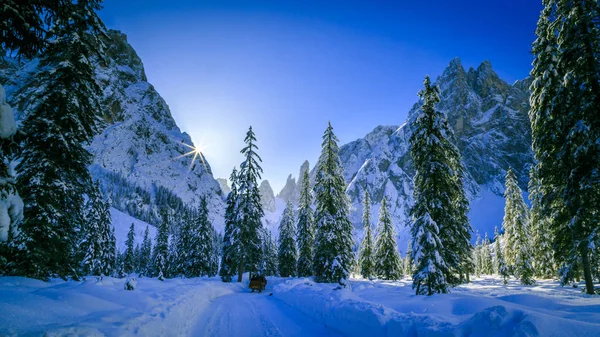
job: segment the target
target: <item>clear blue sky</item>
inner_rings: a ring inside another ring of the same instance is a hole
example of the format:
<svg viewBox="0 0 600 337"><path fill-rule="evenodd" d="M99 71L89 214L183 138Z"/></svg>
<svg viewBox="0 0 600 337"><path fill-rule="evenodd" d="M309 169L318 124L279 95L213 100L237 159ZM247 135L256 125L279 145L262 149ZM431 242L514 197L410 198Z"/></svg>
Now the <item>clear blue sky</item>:
<svg viewBox="0 0 600 337"><path fill-rule="evenodd" d="M289 173L296 176L301 163L307 158L313 166L320 152L321 135L330 119L342 144L363 136L377 126L403 123L410 108L415 102L425 74L437 77L453 57L460 57L465 67L475 67L487 58L501 77L511 83L528 75L532 59L530 49L538 16L541 9L541 0L502 0L332 1L295 1L109 0L105 0L101 15L108 27L123 31L144 62L148 78L167 102L178 125L197 143L203 141L207 146L205 153L216 177L228 177L232 168L243 160L239 153L247 127L252 125L257 135L265 173L277 194Z"/></svg>

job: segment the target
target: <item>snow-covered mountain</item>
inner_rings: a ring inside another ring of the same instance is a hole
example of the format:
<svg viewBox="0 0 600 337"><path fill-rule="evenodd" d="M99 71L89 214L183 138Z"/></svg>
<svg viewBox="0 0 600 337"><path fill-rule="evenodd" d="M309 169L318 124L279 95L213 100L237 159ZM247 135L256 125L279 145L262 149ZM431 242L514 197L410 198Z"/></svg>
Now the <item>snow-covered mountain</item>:
<svg viewBox="0 0 600 337"><path fill-rule="evenodd" d="M290 201L294 204L298 202L303 181L303 177L305 172L309 171L309 163L307 160L301 165L297 178L294 178L291 173L287 179L286 183L282 189L278 194L277 197L282 199L287 202Z"/></svg>
<svg viewBox="0 0 600 337"><path fill-rule="evenodd" d="M264 211L267 212L276 212L276 207L275 196L272 188L268 180L263 180L259 187L259 191L261 199L261 203Z"/></svg>
<svg viewBox="0 0 600 337"><path fill-rule="evenodd" d="M105 121L101 133L95 137L89 148L95 159L90 169L95 178L101 180L103 189L111 195L114 207L151 223L156 223L158 205L196 204L204 195L208 200L210 215L217 230L222 230L224 206L221 189L218 182L213 178L209 164L204 160L197 160L192 164L192 156L183 156L192 150L188 145L193 146L192 139L177 126L165 101L147 80L142 62L127 40L126 35L110 29L106 43L107 63L96 62L96 78L103 91L103 110L99 115ZM9 98L37 71L37 59L23 64L10 60L4 64L0 63L0 82L6 87Z"/></svg>
<svg viewBox="0 0 600 337"><path fill-rule="evenodd" d="M441 91L441 101L436 108L446 113L455 133L456 143L462 154L466 169L465 186L471 202L470 220L475 230L492 234L495 225L500 226L503 214L504 200L502 196L504 189L504 176L509 165L514 169L520 180L522 188L526 188L528 169L533 157L531 150L531 132L527 112L529 108L528 80L518 81L511 85L502 80L493 70L489 61L485 61L476 69L464 70L459 58L455 58L436 81ZM344 168L344 176L348 184L347 192L352 203L351 216L356 229L356 239L362 238L361 216L362 212L362 200L365 189L369 190L373 203L373 221L377 221L379 204L384 195L388 198L398 234L400 248L403 252L411 233L406 225L413 192L412 178L414 174L409 150L410 122L399 126L378 126L365 137L341 146L340 155ZM409 112L408 119L414 118L422 103L418 101Z"/></svg>
<svg viewBox="0 0 600 337"><path fill-rule="evenodd" d="M224 197L231 192L231 189L229 185L228 184L228 180L224 178L217 178L217 182L219 183L221 190L222 193Z"/></svg>

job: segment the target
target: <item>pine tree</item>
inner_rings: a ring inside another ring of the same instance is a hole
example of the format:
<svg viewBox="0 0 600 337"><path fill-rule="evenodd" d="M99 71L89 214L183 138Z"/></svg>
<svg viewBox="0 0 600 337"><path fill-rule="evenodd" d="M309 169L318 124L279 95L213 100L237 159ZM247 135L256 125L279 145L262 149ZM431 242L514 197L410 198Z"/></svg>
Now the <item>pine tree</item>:
<svg viewBox="0 0 600 337"><path fill-rule="evenodd" d="M338 140L334 133L330 122L323 136L322 149L318 162L316 170L315 190L316 200L315 221L317 229L315 243L315 255L313 263L316 282L332 283L336 282L345 287L349 278L354 259L354 255L352 251L353 243L352 231L353 227L349 218L349 202L345 192L346 186L342 173L343 169L339 154Z"/></svg>
<svg viewBox="0 0 600 337"><path fill-rule="evenodd" d="M149 231L149 226L147 225L145 230L142 244L140 252L140 276L144 276L151 275L151 268L152 244Z"/></svg>
<svg viewBox="0 0 600 337"><path fill-rule="evenodd" d="M213 227L212 238L212 249L208 274L209 277L212 277L218 274L219 270L219 265L220 257L222 250L222 244L223 240L222 237Z"/></svg>
<svg viewBox="0 0 600 337"><path fill-rule="evenodd" d="M596 1L545 0L536 31L537 38L533 46L534 61L533 65L530 104L530 117L532 128L533 149L540 181L541 204L549 208L548 224L552 229L554 240L553 244L556 261L561 264L560 273L563 285L575 279L578 273L583 272L587 294L594 294L594 289L590 259L590 247L594 247L599 235L596 209L600 201L600 176L597 169L600 165L600 114L600 65L597 60L600 52L600 4Z"/></svg>
<svg viewBox="0 0 600 337"><path fill-rule="evenodd" d="M95 114L101 110L100 105L101 90L96 81L91 58L103 55L100 39L105 29L96 12L100 7L99 2L91 0L65 4L61 10L69 14L56 20L50 30L52 39L40 58L40 71L19 93L17 99L22 109L23 150L20 156L18 182L25 205L19 240L24 250L25 261L20 274L42 279L55 275L65 278L69 277L78 278L79 262L77 258L77 236L84 219L84 196L92 190L92 181L87 167L91 160L91 155L85 148L97 131L97 120Z"/></svg>
<svg viewBox="0 0 600 337"><path fill-rule="evenodd" d="M532 242L533 268L535 271L535 275L541 278L552 278L556 273L553 254L552 245L553 238L550 226L549 216L545 213L546 210L542 205L540 189L540 183L535 166L530 169L530 180L528 188L531 202L530 218L529 221L531 228Z"/></svg>
<svg viewBox="0 0 600 337"><path fill-rule="evenodd" d="M412 243L410 240L407 244L407 246L406 255L404 259L404 275L408 276L412 276L413 273L415 269L412 250Z"/></svg>
<svg viewBox="0 0 600 337"><path fill-rule="evenodd" d="M163 210L161 215L162 217L162 221L157 234L155 246L153 250L154 254L154 266L155 274L159 280L163 281L168 273L167 262L169 250L169 218L168 211Z"/></svg>
<svg viewBox="0 0 600 337"><path fill-rule="evenodd" d="M480 255L481 257L481 266L482 264L481 270L482 274L487 275L492 275L493 273L493 264L490 247L490 242L488 238L487 232L486 232L482 243Z"/></svg>
<svg viewBox="0 0 600 337"><path fill-rule="evenodd" d="M377 231L378 232L375 245L375 258L374 272L380 279L389 280L397 280L402 278L402 268L401 261L397 246L396 235L390 214L388 209L386 197L384 195L379 213L379 221Z"/></svg>
<svg viewBox="0 0 600 337"><path fill-rule="evenodd" d="M457 284L464 281L460 275L462 270L470 264L471 246L470 240L472 231L467 217L468 203L462 184L464 171L459 151L451 142L453 134L443 113L436 110L435 106L439 101L439 89L431 84L428 75L424 82L425 89L418 93L424 102L421 111L411 123L410 151L416 171L414 179L414 205L410 212L413 223L411 230L413 245L413 257L417 266L413 276L413 286L418 294L447 293L449 285Z"/></svg>
<svg viewBox="0 0 600 337"><path fill-rule="evenodd" d="M264 228L264 238L263 243L264 265L264 274L267 276L278 276L278 257L277 246L274 240L270 231Z"/></svg>
<svg viewBox="0 0 600 337"><path fill-rule="evenodd" d="M509 276L509 271L504 258L503 253L503 248L501 247L500 236L497 227L495 229L495 235L494 240L495 242L494 246L496 266L497 274L503 278L503 282L506 286Z"/></svg>
<svg viewBox="0 0 600 337"><path fill-rule="evenodd" d="M235 275L237 271L236 269L237 265L236 261L240 259L239 242L234 242L234 234L238 227L237 224L237 217L238 207L237 200L238 196L237 189L238 174L236 169L234 168L230 177L231 185L231 190L227 197L226 201L227 207L225 213L225 226L223 238L223 248L221 262L221 266L219 273L223 282L231 282L233 275Z"/></svg>
<svg viewBox="0 0 600 337"><path fill-rule="evenodd" d="M111 219L108 205L103 199L97 182L91 191L86 205L85 224L82 229L78 245L81 258L81 271L83 275L95 275L99 276L110 275L114 258L114 247L112 243Z"/></svg>
<svg viewBox="0 0 600 337"><path fill-rule="evenodd" d="M124 258L124 269L125 273L129 274L134 272L135 258L134 250L135 238L135 227L134 223L132 223L129 230L128 235L127 233L126 248Z"/></svg>
<svg viewBox="0 0 600 337"><path fill-rule="evenodd" d="M480 277L482 272L482 268L481 249L481 238L479 234L477 234L477 240L476 238L475 248L473 251L473 259L475 263L475 267L474 269L476 277Z"/></svg>
<svg viewBox="0 0 600 337"><path fill-rule="evenodd" d="M200 274L203 276L212 274L211 269L213 246L213 237L214 229L208 216L209 212L206 197L202 197L200 200L200 204L198 212L198 216L196 221L196 225L198 229L197 236L195 240L195 247L192 248L196 253L195 257L198 262Z"/></svg>
<svg viewBox="0 0 600 337"><path fill-rule="evenodd" d="M295 238L296 232L294 213L292 204L288 201L281 220L279 227L278 263L279 274L283 277L295 277L297 274L297 261L298 255Z"/></svg>
<svg viewBox="0 0 600 337"><path fill-rule="evenodd" d="M310 186L310 179L307 171L305 171L303 175L302 183L299 201L297 233L299 255L297 269L299 277L313 276L313 267L315 235L313 212L311 207L312 201L312 192Z"/></svg>
<svg viewBox="0 0 600 337"><path fill-rule="evenodd" d="M376 275L375 270L375 249L371 225L371 213L370 209L371 203L369 192L365 191L363 202L363 215L364 237L359 252L358 262L361 274L364 278L371 279Z"/></svg>
<svg viewBox="0 0 600 337"><path fill-rule="evenodd" d="M531 266L531 248L530 235L528 225L528 208L524 201L520 187L517 184L517 180L513 171L509 168L506 175L506 189L504 195L506 200L503 224L505 241L504 254L507 264L517 278L519 278L522 284L533 284L533 270Z"/></svg>
<svg viewBox="0 0 600 337"><path fill-rule="evenodd" d="M262 245L260 235L262 224L261 218L264 214L261 203L257 180L261 178L262 169L258 163L262 161L257 153L256 138L251 126L247 133L244 141L246 145L241 151L245 158L240 167L237 190L238 204L238 209L237 218L235 223L237 227L232 236L234 244L240 247L240 259L236 261L238 268L238 282L242 282L242 275L244 271L248 271L252 275L258 274L260 270L260 262L262 259Z"/></svg>
<svg viewBox="0 0 600 337"><path fill-rule="evenodd" d="M182 263L183 259L179 256L181 244L181 230L174 230L172 235L170 235L168 240L167 259L166 258L167 263L165 268L166 272L164 274L166 278L174 278L183 276L183 268Z"/></svg>

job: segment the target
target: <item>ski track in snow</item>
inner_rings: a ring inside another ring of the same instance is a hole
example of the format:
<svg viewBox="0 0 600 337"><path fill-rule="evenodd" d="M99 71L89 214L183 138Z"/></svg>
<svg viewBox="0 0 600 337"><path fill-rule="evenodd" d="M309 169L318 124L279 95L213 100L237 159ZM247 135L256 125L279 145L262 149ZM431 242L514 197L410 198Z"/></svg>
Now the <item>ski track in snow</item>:
<svg viewBox="0 0 600 337"><path fill-rule="evenodd" d="M235 336L256 337L263 336L274 337L329 336L342 336L310 318L276 298L269 295L269 288L261 293L248 294L249 290L220 297L213 300L211 305L204 310L191 336L204 336L208 337L219 336Z"/></svg>

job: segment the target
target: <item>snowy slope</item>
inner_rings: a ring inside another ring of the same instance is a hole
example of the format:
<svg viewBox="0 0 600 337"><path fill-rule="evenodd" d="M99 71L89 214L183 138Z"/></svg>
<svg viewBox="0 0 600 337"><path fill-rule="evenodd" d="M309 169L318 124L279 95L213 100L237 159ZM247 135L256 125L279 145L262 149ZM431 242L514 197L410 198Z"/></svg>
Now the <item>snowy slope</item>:
<svg viewBox="0 0 600 337"><path fill-rule="evenodd" d="M105 123L89 148L95 158L92 171L95 178L106 181L109 174L116 174L125 179L127 183L138 186L153 196L157 187L161 186L171 191L186 204L196 205L202 195L208 198L210 215L217 230L222 230L224 206L220 184L213 178L209 163L198 160L191 166L192 156L181 156L192 150L183 144L193 145L190 137L177 126L166 103L146 78L142 61L128 43L125 34L110 30L106 48L108 59L106 64L96 63L96 78L103 91L103 110L98 114ZM11 60L0 65L0 83L5 85L10 100L12 96L37 70L37 60L21 64ZM114 204L114 206L126 211L126 207ZM132 195L132 200L138 196Z"/></svg>
<svg viewBox="0 0 600 337"><path fill-rule="evenodd" d="M129 231L131 224L134 224L135 236L135 241L134 246L138 244L141 246L143 239L146 227L149 227L149 235L153 243L157 232L157 228L133 217L114 208L110 208L112 223L115 229L115 235L117 242L117 247L120 252L124 252L126 247L125 243L127 239L127 235Z"/></svg>

